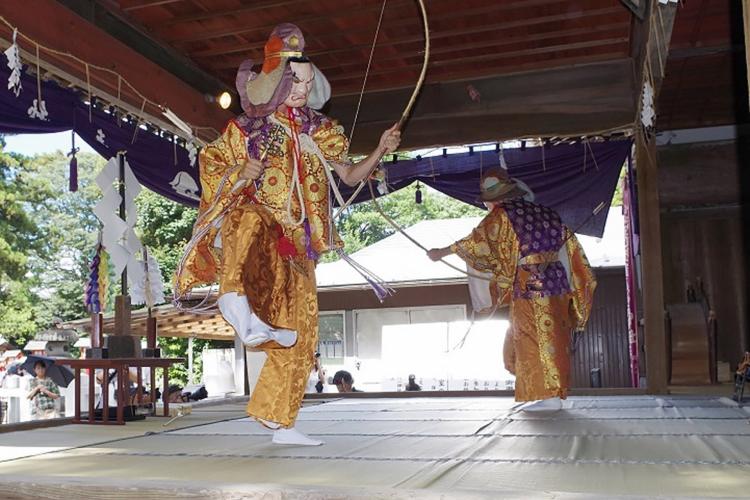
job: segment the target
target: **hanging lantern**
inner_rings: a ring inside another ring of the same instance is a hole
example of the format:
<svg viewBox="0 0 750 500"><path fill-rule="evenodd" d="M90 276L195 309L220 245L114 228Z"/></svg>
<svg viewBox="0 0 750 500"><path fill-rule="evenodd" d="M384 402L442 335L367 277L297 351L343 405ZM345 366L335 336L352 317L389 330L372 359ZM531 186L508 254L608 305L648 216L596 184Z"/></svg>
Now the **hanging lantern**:
<svg viewBox="0 0 750 500"><path fill-rule="evenodd" d="M422 197L421 186L419 182L417 182L416 190L415 195L415 203L418 204L422 204Z"/></svg>

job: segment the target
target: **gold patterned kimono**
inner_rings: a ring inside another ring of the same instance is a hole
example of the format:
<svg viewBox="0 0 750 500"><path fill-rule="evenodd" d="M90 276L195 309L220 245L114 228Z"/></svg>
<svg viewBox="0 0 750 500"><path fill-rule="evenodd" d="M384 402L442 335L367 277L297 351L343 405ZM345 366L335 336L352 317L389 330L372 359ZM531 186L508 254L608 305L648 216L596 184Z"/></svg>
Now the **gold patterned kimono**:
<svg viewBox="0 0 750 500"><path fill-rule="evenodd" d="M493 274L490 290L494 305L510 305L511 342L506 344L503 355L506 368L516 375L515 395L517 401L528 401L567 396L570 371L570 341L572 330L584 328L589 318L596 281L583 251L574 235L562 224L558 215L548 208L520 199L514 199L499 204L486 216L469 236L451 245L452 250L476 270Z"/></svg>
<svg viewBox="0 0 750 500"><path fill-rule="evenodd" d="M296 119L277 113L271 116L253 119L242 115L229 123L220 138L202 150L199 158L202 195L193 237L177 273L175 288L178 298L195 286L219 282L219 295L230 292L246 296L254 313L261 319L274 327L295 330L299 336L296 345L284 349L273 341L260 346L268 355L247 408L249 416L290 427L294 424L312 365L314 352L318 339L318 313L315 268L319 254L343 246L330 221L328 167L327 162L347 163L348 142L341 127L321 114L304 107ZM249 157L262 160L267 167L258 182L244 185L238 182L239 167ZM294 177L301 181L290 197ZM299 171L295 177L295 154Z"/></svg>

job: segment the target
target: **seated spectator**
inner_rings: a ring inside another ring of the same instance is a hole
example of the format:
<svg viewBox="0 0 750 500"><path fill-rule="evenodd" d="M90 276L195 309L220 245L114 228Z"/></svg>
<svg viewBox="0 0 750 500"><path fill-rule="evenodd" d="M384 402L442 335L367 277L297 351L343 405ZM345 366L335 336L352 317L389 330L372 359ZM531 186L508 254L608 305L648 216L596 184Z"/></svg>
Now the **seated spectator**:
<svg viewBox="0 0 750 500"><path fill-rule="evenodd" d="M416 383L414 374L410 374L408 378L408 382L405 388L406 391L421 391L421 386Z"/></svg>
<svg viewBox="0 0 750 500"><path fill-rule="evenodd" d="M339 393L363 392L353 387L354 380L351 374L347 371L343 370L338 370L335 374L333 378L333 383L337 388Z"/></svg>

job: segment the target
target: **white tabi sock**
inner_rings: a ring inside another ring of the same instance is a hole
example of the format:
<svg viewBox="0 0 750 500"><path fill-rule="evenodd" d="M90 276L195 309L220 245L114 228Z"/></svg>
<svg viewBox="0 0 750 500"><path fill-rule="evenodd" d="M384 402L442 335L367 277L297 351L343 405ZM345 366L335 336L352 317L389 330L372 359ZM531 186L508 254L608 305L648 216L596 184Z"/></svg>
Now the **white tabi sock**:
<svg viewBox="0 0 750 500"><path fill-rule="evenodd" d="M521 411L528 412L553 412L558 411L562 409L562 403L560 397L555 397L547 399L528 403L521 408Z"/></svg>
<svg viewBox="0 0 750 500"><path fill-rule="evenodd" d="M239 295L235 292L229 292L218 298L218 306L224 318L234 329L238 336L247 347L255 347L271 340L275 341L284 347L289 347L295 344L297 339L296 332L285 329L275 329L264 322L254 314L250 307L246 297Z"/></svg>
<svg viewBox="0 0 750 500"><path fill-rule="evenodd" d="M287 429L283 428L275 431L272 439L272 443L282 445L313 446L318 446L324 444L324 442L310 438L294 428Z"/></svg>

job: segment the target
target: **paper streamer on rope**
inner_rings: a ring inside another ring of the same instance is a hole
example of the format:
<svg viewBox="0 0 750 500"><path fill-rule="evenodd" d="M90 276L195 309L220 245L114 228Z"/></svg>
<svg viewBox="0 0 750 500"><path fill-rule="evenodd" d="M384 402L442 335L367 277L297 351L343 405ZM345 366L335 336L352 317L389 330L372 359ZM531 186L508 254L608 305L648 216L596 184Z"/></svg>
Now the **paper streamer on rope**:
<svg viewBox="0 0 750 500"><path fill-rule="evenodd" d="M148 257L140 262L144 267L145 271L141 280L137 282L131 282L131 288L130 292L132 305L145 305L151 309L154 305L165 303L163 282L158 262L144 247L144 252Z"/></svg>
<svg viewBox="0 0 750 500"><path fill-rule="evenodd" d="M8 79L7 88L12 91L17 98L22 90L21 77L22 64L20 59L18 46L16 41L17 35L17 30L14 30L13 35L13 41L11 45L4 53L8 61L7 65L11 72Z"/></svg>
<svg viewBox="0 0 750 500"><path fill-rule="evenodd" d="M643 88L641 99L642 100L641 113L641 122L644 128L649 129L654 126L656 115L654 105L654 90L649 82L645 82Z"/></svg>
<svg viewBox="0 0 750 500"><path fill-rule="evenodd" d="M104 251L102 244L98 244L91 262L89 266L90 272L85 291L84 303L87 310L91 313L95 314L103 311L106 309L109 280L109 269L107 256Z"/></svg>
<svg viewBox="0 0 750 500"><path fill-rule="evenodd" d="M127 265L128 271L128 277L131 283L137 283L143 280L144 271L142 262L137 258L138 252L142 251L142 245L134 230L136 224L137 212L134 200L142 188L131 171L126 159L124 164L125 208L126 216L124 221L118 214L119 209L122 199L118 191L119 167L119 161L118 157L112 157L97 177L96 182L103 193L103 197L94 208L94 213L102 223L102 244L109 254L116 274L121 274Z"/></svg>

